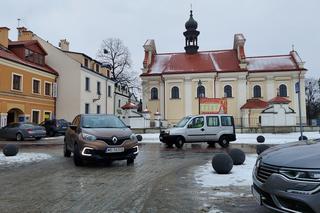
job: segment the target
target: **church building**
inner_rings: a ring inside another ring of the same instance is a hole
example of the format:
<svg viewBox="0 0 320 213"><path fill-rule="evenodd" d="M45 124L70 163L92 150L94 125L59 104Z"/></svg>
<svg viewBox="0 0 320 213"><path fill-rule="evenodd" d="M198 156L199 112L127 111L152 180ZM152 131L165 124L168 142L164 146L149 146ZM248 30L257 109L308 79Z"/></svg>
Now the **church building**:
<svg viewBox="0 0 320 213"><path fill-rule="evenodd" d="M245 49L246 40L243 34L234 34L233 48L221 50L198 51L199 47L198 37L200 33L197 29L199 24L194 20L192 12L190 10L190 18L185 24L186 30L183 34L185 38L185 52L169 53L158 53L153 39L147 40L143 46L145 55L141 74L143 94L143 109L149 110L153 116L160 113L162 118L172 124L177 123L183 116L205 113L227 113L233 115L237 126L254 127L262 125L261 118L269 113L277 114L279 112L267 109L271 108L284 111L280 114L284 116L290 115L290 119L282 125L295 126L299 121L298 93L296 93L295 87L300 80L300 87L304 88L304 80L307 69L304 68L304 64L297 52L293 50L287 54L264 56L247 56ZM304 89L301 89L302 123L306 122L305 98ZM264 121L264 125L268 125L268 122ZM278 125L273 123L269 125ZM276 100L276 108L274 105Z"/></svg>

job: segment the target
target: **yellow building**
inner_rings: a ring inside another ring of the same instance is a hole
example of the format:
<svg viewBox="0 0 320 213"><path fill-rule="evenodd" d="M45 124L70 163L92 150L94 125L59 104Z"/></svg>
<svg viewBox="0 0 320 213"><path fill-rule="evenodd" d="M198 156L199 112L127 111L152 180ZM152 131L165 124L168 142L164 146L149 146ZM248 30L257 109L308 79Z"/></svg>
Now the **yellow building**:
<svg viewBox="0 0 320 213"><path fill-rule="evenodd" d="M46 52L38 42L32 39L32 32L18 27L19 34L18 37L18 41L12 41L8 39L9 28L5 27L0 27L0 116L1 120L0 125L1 127L13 122L24 121L30 121L35 123L39 123L46 119L54 118L55 112L55 98L57 90L56 81L58 74L54 69L45 64L45 60Z"/></svg>
<svg viewBox="0 0 320 213"><path fill-rule="evenodd" d="M197 29L197 23L193 18L192 11L189 20L185 23L186 31L183 33L185 37L185 52L169 53L158 53L156 49L155 41L151 39L146 41L144 45L144 54L145 54L141 76L143 93L143 109L147 108L153 114L160 112L162 118L172 124L177 123L183 116L199 114L201 98L214 99L219 99L223 98L227 103L227 113L233 115L237 126L252 127L261 125L260 116L264 109L269 105L269 101L278 96L288 99L290 109L290 113L296 113L298 116L298 95L295 91L295 85L300 81L300 87L304 89L304 77L307 70L304 67L304 63L301 59L296 51L281 55L261 56L248 57L245 53L245 46L246 38L241 34L235 34L232 48L222 50L198 51L198 37L200 33ZM301 96L302 122L306 122L305 94L302 91ZM264 104L255 104L260 102Z"/></svg>

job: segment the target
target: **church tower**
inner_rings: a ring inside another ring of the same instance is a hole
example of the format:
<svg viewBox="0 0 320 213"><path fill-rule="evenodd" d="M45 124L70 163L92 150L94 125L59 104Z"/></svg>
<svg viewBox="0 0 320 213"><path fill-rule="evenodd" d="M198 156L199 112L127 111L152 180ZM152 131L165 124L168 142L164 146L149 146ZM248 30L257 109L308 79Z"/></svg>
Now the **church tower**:
<svg viewBox="0 0 320 213"><path fill-rule="evenodd" d="M190 10L190 17L188 21L185 24L186 31L183 33L185 37L185 50L187 54L196 54L198 51L198 36L200 33L201 32L197 31L198 24L197 23L193 18L192 10Z"/></svg>

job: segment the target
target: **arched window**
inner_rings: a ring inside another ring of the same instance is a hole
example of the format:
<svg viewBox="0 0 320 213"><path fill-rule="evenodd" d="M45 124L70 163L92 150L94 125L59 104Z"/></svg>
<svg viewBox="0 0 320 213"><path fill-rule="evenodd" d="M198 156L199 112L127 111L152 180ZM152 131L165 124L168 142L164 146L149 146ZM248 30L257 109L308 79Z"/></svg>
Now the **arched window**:
<svg viewBox="0 0 320 213"><path fill-rule="evenodd" d="M232 87L230 85L226 85L224 88L224 97L232 97Z"/></svg>
<svg viewBox="0 0 320 213"><path fill-rule="evenodd" d="M261 87L259 85L255 85L253 88L253 97L256 98L260 98L261 96Z"/></svg>
<svg viewBox="0 0 320 213"><path fill-rule="evenodd" d="M279 96L282 97L287 97L287 86L283 84L282 83L279 87Z"/></svg>
<svg viewBox="0 0 320 213"><path fill-rule="evenodd" d="M157 100L158 98L158 89L154 87L151 89L151 100Z"/></svg>
<svg viewBox="0 0 320 213"><path fill-rule="evenodd" d="M179 88L175 86L173 88L172 86L171 93L171 98L174 99L179 99Z"/></svg>
<svg viewBox="0 0 320 213"><path fill-rule="evenodd" d="M202 97L200 98L205 97L205 87L203 86L198 86L197 91L197 95L198 99L200 97Z"/></svg>

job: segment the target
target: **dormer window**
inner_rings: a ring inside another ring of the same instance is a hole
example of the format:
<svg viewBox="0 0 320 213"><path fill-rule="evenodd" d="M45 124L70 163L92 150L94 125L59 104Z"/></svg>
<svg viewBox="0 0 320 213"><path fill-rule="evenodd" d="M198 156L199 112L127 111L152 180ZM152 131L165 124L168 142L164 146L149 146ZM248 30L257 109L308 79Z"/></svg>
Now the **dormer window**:
<svg viewBox="0 0 320 213"><path fill-rule="evenodd" d="M96 72L100 73L99 72L99 68L100 68L98 63L97 65L96 63Z"/></svg>
<svg viewBox="0 0 320 213"><path fill-rule="evenodd" d="M84 61L84 66L88 68L88 64L89 62L87 58L85 58Z"/></svg>
<svg viewBox="0 0 320 213"><path fill-rule="evenodd" d="M27 61L41 65L44 65L44 56L29 49L25 49L25 60L27 60Z"/></svg>

